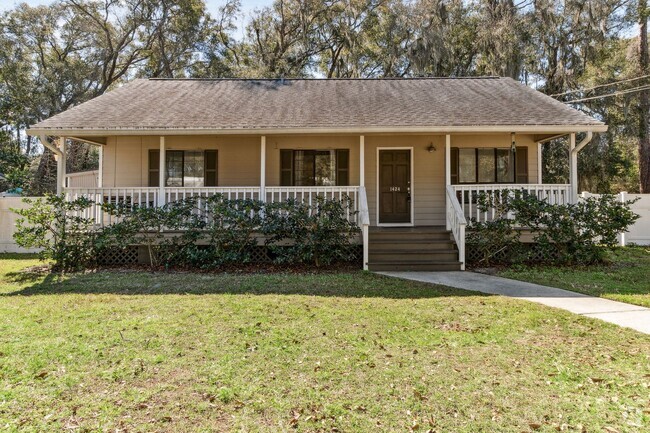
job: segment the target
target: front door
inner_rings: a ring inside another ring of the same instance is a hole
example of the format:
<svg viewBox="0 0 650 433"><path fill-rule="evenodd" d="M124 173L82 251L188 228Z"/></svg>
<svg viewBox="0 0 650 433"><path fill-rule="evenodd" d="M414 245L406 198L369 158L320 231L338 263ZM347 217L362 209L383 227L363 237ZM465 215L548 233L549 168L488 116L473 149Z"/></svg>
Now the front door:
<svg viewBox="0 0 650 433"><path fill-rule="evenodd" d="M379 224L407 224L411 223L411 175L410 171L411 167L411 152L409 148L406 150L379 150L379 190Z"/></svg>

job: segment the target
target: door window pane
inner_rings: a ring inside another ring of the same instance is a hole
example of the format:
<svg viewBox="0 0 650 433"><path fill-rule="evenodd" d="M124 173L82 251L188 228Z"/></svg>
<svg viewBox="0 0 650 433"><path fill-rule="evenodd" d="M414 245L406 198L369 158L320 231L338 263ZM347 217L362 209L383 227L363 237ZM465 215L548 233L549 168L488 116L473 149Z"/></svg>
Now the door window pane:
<svg viewBox="0 0 650 433"><path fill-rule="evenodd" d="M459 175L458 175L460 183L472 183L476 182L476 156L475 149L459 149Z"/></svg>
<svg viewBox="0 0 650 433"><path fill-rule="evenodd" d="M495 168L494 153L494 149L490 148L478 148L478 182L483 183L490 183L495 181Z"/></svg>
<svg viewBox="0 0 650 433"><path fill-rule="evenodd" d="M504 183L514 183L514 178L515 174L514 167L514 158L510 149L497 149L497 158L496 162L497 168L497 182Z"/></svg>

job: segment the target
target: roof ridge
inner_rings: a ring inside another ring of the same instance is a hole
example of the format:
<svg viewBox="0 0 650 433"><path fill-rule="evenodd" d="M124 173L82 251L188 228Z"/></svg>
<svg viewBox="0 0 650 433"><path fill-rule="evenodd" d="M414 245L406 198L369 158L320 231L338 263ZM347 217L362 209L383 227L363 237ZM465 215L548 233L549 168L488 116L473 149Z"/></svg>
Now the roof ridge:
<svg viewBox="0 0 650 433"><path fill-rule="evenodd" d="M370 77L362 78L344 78L340 77L332 78L318 78L314 77L298 78L285 78L281 77L273 78L251 78L231 77L209 78L197 78L199 77L179 78L151 77L145 79L152 81L324 81L398 81L421 80L473 80L496 79L503 79L508 77L492 76L465 76L463 77L386 77L374 78Z"/></svg>

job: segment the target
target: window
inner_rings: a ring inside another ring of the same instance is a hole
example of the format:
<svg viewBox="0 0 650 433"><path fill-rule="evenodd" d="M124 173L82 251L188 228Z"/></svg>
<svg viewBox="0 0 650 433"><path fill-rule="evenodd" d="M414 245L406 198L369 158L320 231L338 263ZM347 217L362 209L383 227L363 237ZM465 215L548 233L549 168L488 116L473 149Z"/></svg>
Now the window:
<svg viewBox="0 0 650 433"><path fill-rule="evenodd" d="M192 187L217 186L217 166L218 156L216 150L190 150L186 151L176 150L169 150L165 152L165 186L172 187ZM159 175L160 171L159 162L159 150L153 149L149 151L149 186L159 186Z"/></svg>
<svg viewBox="0 0 650 433"><path fill-rule="evenodd" d="M476 183L528 183L528 147L517 147L515 154L508 148L451 148L451 184Z"/></svg>
<svg viewBox="0 0 650 433"><path fill-rule="evenodd" d="M282 186L323 186L348 185L349 181L349 151L345 149L341 150L281 150L280 161L280 181Z"/></svg>
<svg viewBox="0 0 650 433"><path fill-rule="evenodd" d="M459 183L476 183L476 149L459 149L458 152L459 156L458 159L459 163L458 170L458 179Z"/></svg>

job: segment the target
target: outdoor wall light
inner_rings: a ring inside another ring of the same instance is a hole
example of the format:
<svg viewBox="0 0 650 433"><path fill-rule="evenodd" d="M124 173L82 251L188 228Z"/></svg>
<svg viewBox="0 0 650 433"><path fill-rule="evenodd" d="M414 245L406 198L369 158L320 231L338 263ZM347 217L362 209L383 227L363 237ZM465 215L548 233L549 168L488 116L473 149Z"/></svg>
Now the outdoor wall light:
<svg viewBox="0 0 650 433"><path fill-rule="evenodd" d="M432 142L427 149L429 153L432 153L437 150L436 149L434 145L433 144Z"/></svg>

